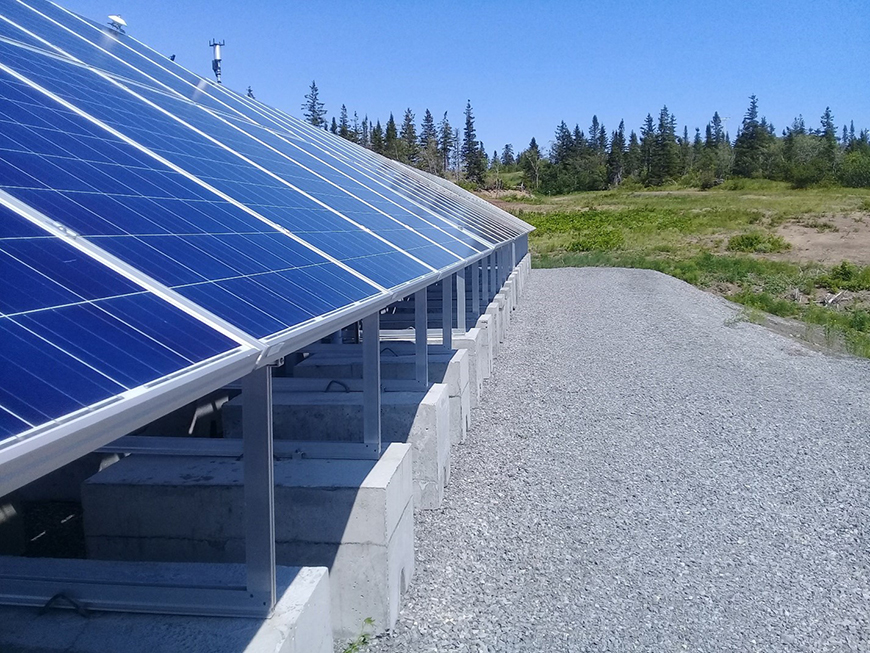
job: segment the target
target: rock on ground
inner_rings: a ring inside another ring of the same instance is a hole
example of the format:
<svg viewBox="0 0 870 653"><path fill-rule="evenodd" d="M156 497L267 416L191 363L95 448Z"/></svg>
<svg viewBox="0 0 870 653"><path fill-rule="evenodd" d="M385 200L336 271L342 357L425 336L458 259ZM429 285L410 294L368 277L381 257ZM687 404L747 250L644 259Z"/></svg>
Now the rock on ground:
<svg viewBox="0 0 870 653"><path fill-rule="evenodd" d="M754 324L740 322L734 305L657 272L615 269L534 270L466 443L458 449L443 511L417 512L417 572L396 628L367 647L370 652L487 651L870 651L870 361L823 355Z"/></svg>

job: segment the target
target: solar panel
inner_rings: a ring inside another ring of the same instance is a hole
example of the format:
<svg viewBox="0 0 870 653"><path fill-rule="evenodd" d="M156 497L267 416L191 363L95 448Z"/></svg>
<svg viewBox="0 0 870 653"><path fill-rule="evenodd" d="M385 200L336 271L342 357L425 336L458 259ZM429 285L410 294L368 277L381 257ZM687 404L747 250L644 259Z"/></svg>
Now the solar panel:
<svg viewBox="0 0 870 653"><path fill-rule="evenodd" d="M0 332L3 345L0 349L0 446L14 436L232 350L239 348L239 343L179 309L22 218L7 207L0 205Z"/></svg>
<svg viewBox="0 0 870 653"><path fill-rule="evenodd" d="M87 27L76 31L77 36L67 32L61 43L68 44L71 38L79 40L72 48L77 56L89 64L137 81L156 86L162 84L210 109L224 112L232 110L257 122L272 121L277 114L273 111L270 119L261 111L252 108L250 103L223 88L209 84L129 37L116 35L108 36L106 30L97 24L78 17L47 2L28 0L29 4L48 16L71 29ZM526 231L528 227L515 228L519 223L509 215L482 204L470 208L466 203L457 202L455 195L435 186L420 183L404 170L378 158L371 158L366 165L389 166L386 170L380 168L373 171L383 178L398 180L392 190L425 202L437 210L443 221L444 215L451 215L481 235L486 233L493 242L501 242ZM312 139L327 147L320 154L328 153L330 148L343 148L346 144L339 139L316 130L302 137L303 142ZM272 122L273 127L283 122L283 127L297 130L301 127L303 136L307 126L285 116L285 121ZM119 69L117 60L106 62L106 55L98 47L109 51L131 65L126 69ZM349 151L350 160L368 156L372 154L352 147ZM82 40L79 35L95 46L89 50L81 47ZM139 78L139 68L152 79L144 80ZM514 220L513 229L504 227L506 217L509 225ZM365 182L380 183L377 176ZM287 120L296 123L295 127L289 127Z"/></svg>
<svg viewBox="0 0 870 653"><path fill-rule="evenodd" d="M17 487L12 479L33 478L126 432L126 428L162 414L311 341L433 283L514 241L524 245L529 226L473 197L191 73L141 43L42 0L14 0L0 10L0 336L0 495Z"/></svg>

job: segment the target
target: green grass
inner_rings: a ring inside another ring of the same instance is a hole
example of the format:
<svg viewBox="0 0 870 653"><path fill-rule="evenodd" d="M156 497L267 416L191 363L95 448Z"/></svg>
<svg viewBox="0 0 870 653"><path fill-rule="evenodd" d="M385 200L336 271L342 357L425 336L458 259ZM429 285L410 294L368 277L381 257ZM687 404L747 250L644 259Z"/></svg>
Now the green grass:
<svg viewBox="0 0 870 653"><path fill-rule="evenodd" d="M870 358L870 307L857 300L845 308L841 306L825 307L812 303L818 288L829 292L870 290L870 268L847 262L834 266L788 261L791 245L775 231L788 220L811 225L832 214L848 214L862 220L861 212L870 213L870 191L838 188L791 189L788 185L762 180L731 180L720 186L704 192L673 187L658 191L632 189L517 200L510 210L537 228L530 240L536 267L589 266L617 266L656 270L725 296L751 310L804 320L841 340L851 352Z"/></svg>

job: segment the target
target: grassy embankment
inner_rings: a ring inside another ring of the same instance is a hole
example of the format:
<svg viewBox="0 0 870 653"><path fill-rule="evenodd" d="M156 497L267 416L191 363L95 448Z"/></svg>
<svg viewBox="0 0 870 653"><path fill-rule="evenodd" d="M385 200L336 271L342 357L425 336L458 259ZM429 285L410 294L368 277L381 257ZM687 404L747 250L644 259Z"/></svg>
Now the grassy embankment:
<svg viewBox="0 0 870 653"><path fill-rule="evenodd" d="M840 346L855 354L870 358L870 191L837 188L792 190L788 185L765 181L733 180L708 192L684 189L602 191L555 197L502 196L495 202L538 228L531 238L535 267L584 266L616 266L655 269L721 295L747 307L748 317L759 311L801 320L824 333L829 344Z"/></svg>

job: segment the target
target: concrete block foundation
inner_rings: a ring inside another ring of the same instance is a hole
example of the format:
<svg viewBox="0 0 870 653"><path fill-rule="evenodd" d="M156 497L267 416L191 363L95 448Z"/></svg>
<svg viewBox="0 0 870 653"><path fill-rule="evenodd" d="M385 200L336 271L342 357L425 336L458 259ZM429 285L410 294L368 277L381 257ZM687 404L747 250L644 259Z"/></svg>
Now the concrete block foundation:
<svg viewBox="0 0 870 653"><path fill-rule="evenodd" d="M187 653L261 653L333 653L329 577L326 568L278 567L277 572L278 601L273 614L268 619L187 616L109 612L93 612L86 618L71 610L59 609L43 612L39 608L0 606L0 649L5 653L61 652L66 653L105 653L109 651L123 651L127 653L153 653L165 651L183 651ZM237 565L126 563L85 560L15 559L16 568L29 575L43 575L49 572L82 581L121 580L143 583L165 581L168 577L175 583L221 586L244 583L244 567Z"/></svg>
<svg viewBox="0 0 870 653"><path fill-rule="evenodd" d="M397 619L401 597L414 574L412 452L409 444L391 444L378 461L344 460L280 460L275 463L276 555L278 564L300 564L329 567L333 631L336 638L354 637L361 631L365 618L373 618L375 633L390 629ZM84 525L89 558L120 560L235 562L244 561L244 505L241 462L227 458L179 458L131 455L88 480L83 487Z"/></svg>

